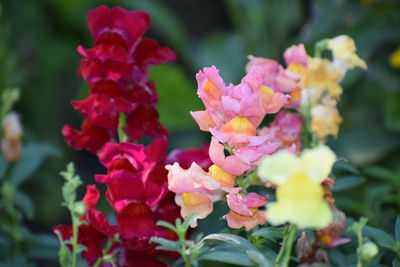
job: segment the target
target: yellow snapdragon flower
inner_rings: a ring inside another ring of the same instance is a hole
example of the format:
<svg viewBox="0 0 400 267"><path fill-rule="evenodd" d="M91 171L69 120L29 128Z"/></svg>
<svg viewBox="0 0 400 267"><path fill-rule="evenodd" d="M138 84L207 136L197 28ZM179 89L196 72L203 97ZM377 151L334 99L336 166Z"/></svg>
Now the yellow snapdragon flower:
<svg viewBox="0 0 400 267"><path fill-rule="evenodd" d="M315 58L309 57L308 62L307 77L305 87L311 88L313 89L312 100L313 103L318 103L322 94L326 92L331 96L335 98L339 98L343 90L339 83L342 79L343 75L342 71L333 65L329 60L320 58Z"/></svg>
<svg viewBox="0 0 400 267"><path fill-rule="evenodd" d="M331 135L336 138L339 130L339 126L343 120L339 114L336 104L337 104L337 100L329 97L324 97L320 103L312 107L311 112L311 126L312 130L316 135L319 139L324 140L327 136Z"/></svg>
<svg viewBox="0 0 400 267"><path fill-rule="evenodd" d="M391 66L395 67L400 68L400 47L398 48L390 55L389 60Z"/></svg>
<svg viewBox="0 0 400 267"><path fill-rule="evenodd" d="M361 59L356 53L356 47L353 39L346 35L341 35L336 37L329 40L328 43L328 47L332 52L334 60L338 60L344 62L349 68L355 67L359 67L363 69L367 69L367 66L364 60Z"/></svg>
<svg viewBox="0 0 400 267"><path fill-rule="evenodd" d="M271 182L277 185L276 198L277 201L271 204L267 208L267 220L273 225L279 225L288 222L294 224L300 228L306 228L311 227L320 229L328 226L332 219L332 214L330 208L323 198L324 192L321 183L330 173L334 162L336 158L335 154L326 146L322 145L313 149L306 149L299 157L287 151L281 151L274 155L263 158L258 169L258 174L261 179Z"/></svg>

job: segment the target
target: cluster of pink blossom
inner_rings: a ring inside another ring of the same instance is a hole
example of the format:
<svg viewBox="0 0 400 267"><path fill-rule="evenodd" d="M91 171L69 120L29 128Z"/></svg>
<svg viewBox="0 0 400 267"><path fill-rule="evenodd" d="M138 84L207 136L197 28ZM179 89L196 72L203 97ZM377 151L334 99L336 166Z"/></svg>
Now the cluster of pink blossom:
<svg viewBox="0 0 400 267"><path fill-rule="evenodd" d="M213 211L213 203L221 199L225 194L230 211L225 217L230 228L239 228L244 227L248 230L266 222L265 212L258 209L267 203L268 198L253 192L247 193L246 188L235 187L240 179L250 176L262 157L272 154L284 149L294 153L300 152L301 146L301 134L302 122L300 114L296 110L300 107L301 83L301 76L290 69L291 63L302 64L307 64L307 57L303 45L290 47L284 55L288 68L284 68L277 61L249 56L250 60L246 68L247 73L238 85L226 84L219 74L218 69L214 66L205 68L197 74L198 88L197 92L206 109L202 111L195 111L191 113L201 130L212 134L209 150L209 155L213 164L207 172L195 163L185 169L177 163L165 166L169 172L168 178L170 190L176 193L176 202L181 208L181 215L185 217L192 213L198 214L191 223L192 227L197 224L197 219L204 218ZM260 127L267 115L275 116L269 126Z"/></svg>

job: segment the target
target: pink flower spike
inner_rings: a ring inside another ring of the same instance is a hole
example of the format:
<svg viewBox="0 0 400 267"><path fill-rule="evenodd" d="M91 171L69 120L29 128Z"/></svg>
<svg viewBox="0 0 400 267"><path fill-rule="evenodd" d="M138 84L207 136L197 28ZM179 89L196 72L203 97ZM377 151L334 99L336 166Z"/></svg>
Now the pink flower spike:
<svg viewBox="0 0 400 267"><path fill-rule="evenodd" d="M304 44L299 44L298 46L294 45L285 50L284 54L284 58L287 65L294 63L300 64L306 67L307 67L307 54L304 47Z"/></svg>

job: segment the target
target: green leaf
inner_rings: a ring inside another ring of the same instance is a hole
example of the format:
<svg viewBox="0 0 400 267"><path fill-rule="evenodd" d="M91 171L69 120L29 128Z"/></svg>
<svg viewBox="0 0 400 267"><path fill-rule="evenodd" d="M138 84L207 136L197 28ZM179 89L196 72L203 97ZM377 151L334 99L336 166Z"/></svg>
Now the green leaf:
<svg viewBox="0 0 400 267"><path fill-rule="evenodd" d="M34 206L33 206L31 198L26 194L24 192L18 191L17 190L15 197L15 203L24 214L29 220L33 219L34 213L35 213Z"/></svg>
<svg viewBox="0 0 400 267"><path fill-rule="evenodd" d="M393 258L392 266L395 267L400 267L400 259L399 258L395 258L394 260Z"/></svg>
<svg viewBox="0 0 400 267"><path fill-rule="evenodd" d="M395 248L396 244L395 240L388 234L385 232L379 229L369 226L364 226L363 230L363 234L364 236L372 238L379 246L393 250Z"/></svg>
<svg viewBox="0 0 400 267"><path fill-rule="evenodd" d="M41 142L36 142L34 143L30 143L24 147L21 160L17 163L15 165L12 170L10 178L11 183L18 187L21 184L32 175L35 174L34 173L48 156L55 156L59 154L58 150L53 146L47 143Z"/></svg>
<svg viewBox="0 0 400 267"><path fill-rule="evenodd" d="M55 260L57 259L57 255L58 243L57 238L55 238L55 236L47 234L35 234L30 242L30 246L27 253L28 253L28 257L31 259L40 259Z"/></svg>
<svg viewBox="0 0 400 267"><path fill-rule="evenodd" d="M191 213L190 215L186 217L182 225L182 229L185 233L187 231L190 225L190 222L198 215L195 213Z"/></svg>
<svg viewBox="0 0 400 267"><path fill-rule="evenodd" d="M159 226L161 226L171 230L175 232L176 232L177 228L176 230L175 226L165 221L157 221L156 225Z"/></svg>
<svg viewBox="0 0 400 267"><path fill-rule="evenodd" d="M219 241L227 243L239 249L246 254L249 258L260 266L272 266L272 263L254 246L246 239L236 235L230 234L210 234L202 239L202 242L207 241Z"/></svg>
<svg viewBox="0 0 400 267"><path fill-rule="evenodd" d="M199 98L196 96L196 87L194 83L194 76L192 82L188 79L182 68L169 64L162 64L164 65L152 67L150 71L150 79L155 81L159 100L157 106L160 116L160 122L170 130L198 128L196 124L189 112L204 109Z"/></svg>
<svg viewBox="0 0 400 267"><path fill-rule="evenodd" d="M180 242L175 242L164 238L152 237L150 241L156 243L160 244L161 246L156 247L156 249L168 250L173 251L180 252L181 250L179 243Z"/></svg>
<svg viewBox="0 0 400 267"><path fill-rule="evenodd" d="M256 250L246 250L245 252L250 259L257 264L257 266L263 267L267 267L271 266L272 267L272 265L269 261L260 251Z"/></svg>
<svg viewBox="0 0 400 267"><path fill-rule="evenodd" d="M209 251L202 254L198 259L201 260L205 261L205 260L221 262L227 263L244 266L253 266L255 265L253 261L249 259L249 258L246 254L236 250L232 251Z"/></svg>
<svg viewBox="0 0 400 267"><path fill-rule="evenodd" d="M203 238L202 241L215 241L213 240L225 242L240 248L244 250L252 250L256 249L248 240L239 236L231 234L210 234Z"/></svg>
<svg viewBox="0 0 400 267"><path fill-rule="evenodd" d="M168 7L163 1L151 0L153 1L144 0L128 1L129 4L135 8L142 9L149 13L151 16L151 27L154 28L163 35L164 38L169 41L173 48L177 50L181 56L190 56L187 55L189 44L188 40L190 39L187 35L185 30L182 24L180 19L174 14L173 10Z"/></svg>
<svg viewBox="0 0 400 267"><path fill-rule="evenodd" d="M400 104L399 106L400 100L400 93L398 92L397 92L392 94L387 97L387 102L385 106L385 110L386 114L385 119L386 126L391 130L393 131L400 132Z"/></svg>
<svg viewBox="0 0 400 267"><path fill-rule="evenodd" d="M348 162L344 160L342 160L335 162L333 168L335 175L338 171L351 173L354 174L358 174L360 173L359 170L352 165Z"/></svg>
<svg viewBox="0 0 400 267"><path fill-rule="evenodd" d="M363 177L352 175L346 175L348 176L343 176L339 178L336 179L335 185L333 189L334 192L337 192L347 190L358 186L365 182L366 179Z"/></svg>
<svg viewBox="0 0 400 267"><path fill-rule="evenodd" d="M391 170L382 166L380 166L374 165L376 166L369 166L364 169L363 172L369 176L373 177L374 178L382 180L386 182L397 184L400 184L400 182L398 178L395 173Z"/></svg>
<svg viewBox="0 0 400 267"><path fill-rule="evenodd" d="M267 228L262 228L257 230L252 233L252 236L260 236L265 238L271 241L275 242L280 239L282 239L283 235L282 231L280 229L273 227L265 227Z"/></svg>
<svg viewBox="0 0 400 267"><path fill-rule="evenodd" d="M8 163L4 160L2 156L0 154L0 182L3 179L8 166Z"/></svg>
<svg viewBox="0 0 400 267"><path fill-rule="evenodd" d="M396 220L395 227L395 237L397 241L400 241L400 216L398 216Z"/></svg>

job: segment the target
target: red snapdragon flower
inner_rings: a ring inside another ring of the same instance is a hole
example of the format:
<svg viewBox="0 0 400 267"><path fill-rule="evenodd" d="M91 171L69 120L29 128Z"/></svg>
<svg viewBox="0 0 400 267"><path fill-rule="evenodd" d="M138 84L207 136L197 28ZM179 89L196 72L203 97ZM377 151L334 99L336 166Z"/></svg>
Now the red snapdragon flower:
<svg viewBox="0 0 400 267"><path fill-rule="evenodd" d="M93 153L99 152L103 145L115 136L119 121L119 114L124 112L127 116L127 134L130 139L135 141L144 136L157 137L166 137L168 133L161 125L158 120L158 114L154 107L157 101L157 96L153 82L147 80L150 66L161 64L166 61L173 61L176 54L166 47L160 47L155 40L143 37L144 33L148 30L150 19L147 13L140 11L129 11L119 7L110 8L106 6L101 6L89 12L88 17L88 27L94 39L94 47L89 49L79 46L77 50L83 57L80 63L79 73L85 81L90 84L89 95L86 99L71 102L73 107L81 112L96 131L101 133L101 138L97 138L96 141L89 140L92 136L83 129L79 132L68 126L64 126L63 135L67 143L76 149L85 149Z"/></svg>

